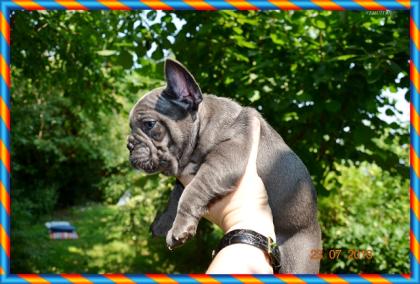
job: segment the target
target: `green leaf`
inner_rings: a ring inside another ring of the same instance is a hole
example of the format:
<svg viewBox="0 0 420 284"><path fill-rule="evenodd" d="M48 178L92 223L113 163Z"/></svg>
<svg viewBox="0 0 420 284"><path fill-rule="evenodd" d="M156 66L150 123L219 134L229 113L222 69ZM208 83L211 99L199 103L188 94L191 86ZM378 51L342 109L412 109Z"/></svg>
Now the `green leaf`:
<svg viewBox="0 0 420 284"><path fill-rule="evenodd" d="M394 116L394 114L395 114L393 110L389 108L387 108L385 112L386 115L389 116Z"/></svg>
<svg viewBox="0 0 420 284"><path fill-rule="evenodd" d="M321 20L317 20L316 22L316 26L321 29L325 29L326 27L326 26L325 22Z"/></svg>
<svg viewBox="0 0 420 284"><path fill-rule="evenodd" d="M396 93L397 91L397 87L394 85L390 85L389 87L389 91L393 93Z"/></svg>
<svg viewBox="0 0 420 284"><path fill-rule="evenodd" d="M407 102L410 102L410 92L406 92L406 95L405 93L404 97Z"/></svg>
<svg viewBox="0 0 420 284"><path fill-rule="evenodd" d="M148 11L147 14L147 19L151 21L154 21L155 20L157 15L157 11Z"/></svg>
<svg viewBox="0 0 420 284"><path fill-rule="evenodd" d="M163 58L163 54L162 50L158 48L159 49L157 49L153 52L152 57L155 60L159 60Z"/></svg>
<svg viewBox="0 0 420 284"><path fill-rule="evenodd" d="M358 55L353 54L349 54L347 55L342 55L332 58L331 61L345 61L349 59L357 57Z"/></svg>
<svg viewBox="0 0 420 284"><path fill-rule="evenodd" d="M233 27L233 31L238 34L242 34L243 32L243 30L239 27Z"/></svg>
<svg viewBox="0 0 420 284"><path fill-rule="evenodd" d="M121 51L117 59L118 64L122 66L122 67L126 69L130 69L132 67L133 63L133 58L130 52L129 52L125 50Z"/></svg>
<svg viewBox="0 0 420 284"><path fill-rule="evenodd" d="M335 100L330 100L328 101L327 101L325 105L325 109L330 112L332 112L334 113L339 111L341 106L341 103Z"/></svg>
<svg viewBox="0 0 420 284"><path fill-rule="evenodd" d="M278 37L277 34L272 33L271 35L270 33L270 37L273 42L274 43L278 45L282 45L284 44L284 40Z"/></svg>
<svg viewBox="0 0 420 284"><path fill-rule="evenodd" d="M235 39L238 46L244 47L252 49L256 48L256 44L254 42L245 40L246 39L242 36L236 35L231 37L234 39Z"/></svg>
<svg viewBox="0 0 420 284"><path fill-rule="evenodd" d="M391 61L390 64L390 66L393 72L398 73L400 73L404 71L400 66L400 65L397 64L393 61Z"/></svg>
<svg viewBox="0 0 420 284"><path fill-rule="evenodd" d="M97 51L96 53L101 56L111 56L117 53L117 51L115 50L100 50L102 51Z"/></svg>
<svg viewBox="0 0 420 284"><path fill-rule="evenodd" d="M259 91L254 91L252 95L249 97L249 101L251 102L255 102L259 100L261 98L260 93Z"/></svg>

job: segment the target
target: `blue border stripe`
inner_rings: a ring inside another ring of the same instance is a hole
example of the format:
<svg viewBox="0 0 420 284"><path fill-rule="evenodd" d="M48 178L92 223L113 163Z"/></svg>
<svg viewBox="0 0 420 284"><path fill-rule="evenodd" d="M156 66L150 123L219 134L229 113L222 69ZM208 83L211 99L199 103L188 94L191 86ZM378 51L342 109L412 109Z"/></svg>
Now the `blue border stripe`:
<svg viewBox="0 0 420 284"><path fill-rule="evenodd" d="M9 1L5 3L10 10L23 10L25 9L21 6L13 2Z"/></svg>
<svg viewBox="0 0 420 284"><path fill-rule="evenodd" d="M416 259L410 250L410 264L411 274L413 278L417 280L417 284L419 281L420 274L419 271L419 264ZM420 196L420 187L419 180L411 167L410 169L410 183L413 190L417 196ZM419 5L418 1L411 1L411 16L417 28L419 27ZM410 53L413 64L417 67L419 66L419 51L415 47L411 39L410 41ZM418 227L419 221L415 218L414 218L410 209L410 227L413 232L413 234L418 235ZM417 95L412 86L410 93L412 99L416 95ZM418 141L414 141L415 145L412 147L418 147ZM418 102L416 97L416 101L414 103L417 110ZM410 133L410 137L412 138L411 142L413 142L413 138L414 134Z"/></svg>
<svg viewBox="0 0 420 284"><path fill-rule="evenodd" d="M10 237L10 217L7 213L4 207L1 204L0 209L0 217L1 223L4 229Z"/></svg>
<svg viewBox="0 0 420 284"><path fill-rule="evenodd" d="M407 8L400 3L399 3L395 1L377 0L375 0L377 3L381 5L387 9L391 10L408 10Z"/></svg>
<svg viewBox="0 0 420 284"><path fill-rule="evenodd" d="M219 0L212 1L210 0L208 1L206 0L206 3L210 5L219 10L238 10L235 7L227 2ZM176 1L170 1L173 3ZM174 7L173 5L170 6ZM167 2L169 2L168 0Z"/></svg>
<svg viewBox="0 0 420 284"><path fill-rule="evenodd" d="M91 10L111 10L108 7L99 2L95 1L77 1L81 4L87 8Z"/></svg>
<svg viewBox="0 0 420 284"><path fill-rule="evenodd" d="M6 179L10 180L10 174L8 173L6 168L2 161L0 161L0 168L1 180L3 183L4 187L6 187L7 191L9 194L10 196L10 184L8 180L6 183Z"/></svg>
<svg viewBox="0 0 420 284"><path fill-rule="evenodd" d="M417 198L420 202L420 195L417 194L416 191L413 190L413 194L414 194L416 198L417 196ZM411 219L411 214L410 217ZM412 213L414 214L414 212ZM410 208L410 210L411 210L411 209ZM413 216L414 216L415 215L413 215Z"/></svg>
<svg viewBox="0 0 420 284"><path fill-rule="evenodd" d="M42 1L34 0L34 2L35 2L41 6L45 8L48 7L48 9L62 10L66 8L65 7L54 1Z"/></svg>
<svg viewBox="0 0 420 284"><path fill-rule="evenodd" d="M301 7L303 9L324 10L319 6L310 1L303 1L293 0L289 0L289 1L297 6Z"/></svg>
<svg viewBox="0 0 420 284"><path fill-rule="evenodd" d="M333 2L338 5L347 10L364 10L366 9L359 4L355 2L351 1L340 1L334 0L331 2Z"/></svg>
<svg viewBox="0 0 420 284"><path fill-rule="evenodd" d="M420 222L418 222L416 218L412 209L410 209L410 217L411 230L412 230L414 235L419 243L420 243ZM411 221L412 219L413 221L412 223ZM417 193L416 195L418 196Z"/></svg>
<svg viewBox="0 0 420 284"><path fill-rule="evenodd" d="M228 275L211 275L214 279L218 281L223 283L236 284L243 284L242 282L232 276Z"/></svg>
<svg viewBox="0 0 420 284"><path fill-rule="evenodd" d="M10 217L3 206L1 206L0 213L0 219L2 226L8 235L10 240ZM10 196L10 175L1 161L0 164L0 174L1 180L5 188ZM2 141L10 153L10 145L9 132L5 124L1 118L0 121L0 127L1 131L0 133ZM1 89L0 89L2 98L10 110L10 93L5 81L1 77L0 81ZM1 43L1 49L2 55L6 63L10 65L9 50L9 46L2 35L0 39ZM0 254L0 262L3 270L7 273L10 271L9 262L9 258L3 249L1 249ZM4 16L9 22L9 11L7 7L2 4L1 8Z"/></svg>
<svg viewBox="0 0 420 284"><path fill-rule="evenodd" d="M5 272L10 270L9 263L9 259L5 251L1 245L0 248L0 262L1 266Z"/></svg>
<svg viewBox="0 0 420 284"><path fill-rule="evenodd" d="M4 144L9 151L9 153L11 149L10 147L9 130L8 130L4 121L0 117L0 134L2 139L1 139Z"/></svg>
<svg viewBox="0 0 420 284"><path fill-rule="evenodd" d="M258 8L262 10L278 10L279 8L273 4L267 1L261 2L263 1L253 0L248 0L249 3Z"/></svg>
<svg viewBox="0 0 420 284"><path fill-rule="evenodd" d="M171 278L176 281L179 282L184 283L188 283L195 284L200 283L200 282L189 276L185 274L184 275L180 274L175 274L177 275L171 275Z"/></svg>
<svg viewBox="0 0 420 284"><path fill-rule="evenodd" d="M177 10L196 10L193 7L184 2L174 1L169 0L167 1L161 0L161 2L162 2L173 8Z"/></svg>
<svg viewBox="0 0 420 284"><path fill-rule="evenodd" d="M87 8L93 10L109 10L105 5L95 1L78 1ZM351 1L333 1L345 9L365 10L361 5ZM207 1L207 3L218 9L227 9L232 10L236 8L225 1ZM321 10L319 6L309 1L300 1L296 0L292 2L301 8ZM277 9L272 3L255 0L248 2L261 9ZM2 164L0 171L3 183L8 191L10 191L10 176ZM406 9L399 3L392 1L381 0L377 2L385 7L392 9ZM168 0L163 2L176 9L194 9L187 4L180 2ZM419 195L420 187L419 180L410 168L410 174L412 177L411 183L415 194ZM142 275L124 275L136 282L149 283L156 282ZM43 0L36 3L50 9L64 9L61 5L57 3ZM111 283L113 282L101 275L83 275L83 276L96 282L105 283ZM370 283L357 275L338 275L344 279L358 283ZM131 8L150 9L141 2L129 1L120 1ZM415 23L419 28L419 13L418 4L415 0L410 4L416 7L411 10ZM7 86L1 78L1 95L10 108L9 91L3 89ZM69 283L69 281L59 276L44 275L44 277L49 281L56 283ZM240 281L229 275L222 276L218 275L213 278L222 280L225 283L241 283ZM322 280L313 276L303 275L299 278L310 283L326 283ZM1 257L1 263L4 270L9 272L9 261L3 250L0 251ZM182 282L188 281L192 283L198 282L185 275L173 275L172 278ZM413 62L419 71L420 64L418 51L411 49ZM25 283L26 281L16 276L6 277L5 283ZM3 53L7 53L5 59L9 64L9 47L3 38L1 45L1 49ZM417 144L413 147L418 154L419 153L420 145L420 136L416 133L411 143ZM8 7L13 9L21 9L20 6L8 1L6 5L4 1L1 3L2 11ZM272 276L260 276L256 275L255 277L269 281L269 282L278 283L283 281ZM386 275L387 279L400 283L407 282L404 277L398 276ZM5 229L8 230L9 219L3 220L7 215L3 207L0 212ZM3 122L1 134L5 144L7 143L6 147L10 148L9 135L3 137L5 126ZM412 272L418 277L419 263L412 263ZM420 224L417 221L413 220L416 224L412 228L413 233L417 236ZM420 107L418 100L413 104L417 111ZM412 92L412 96L420 94Z"/></svg>
<svg viewBox="0 0 420 284"><path fill-rule="evenodd" d="M58 275L44 274L39 274L39 276L44 278L46 280L53 283L58 284L70 284L71 282L63 277Z"/></svg>
<svg viewBox="0 0 420 284"><path fill-rule="evenodd" d="M1 161L0 164L0 174L1 180L4 186L9 194L10 196L10 175L5 167Z"/></svg>
<svg viewBox="0 0 420 284"><path fill-rule="evenodd" d="M0 206L0 220L2 225L6 225L4 224L8 225L3 227L9 227L4 229L8 232L10 232L10 223L9 225L10 220L10 216L8 216L8 214L5 208L1 203Z"/></svg>
<svg viewBox="0 0 420 284"><path fill-rule="evenodd" d="M76 2L78 2L87 8L91 10L110 10L108 7L97 1L80 1L80 0ZM66 8L65 7L54 1L42 0L40 1L33 1L45 9L50 9L48 10L56 9L63 10ZM20 10L24 9L19 5L13 2L8 2L7 4L11 10Z"/></svg>
<svg viewBox="0 0 420 284"><path fill-rule="evenodd" d="M419 70L420 64L420 54L418 52L414 52L415 49L416 51L415 45L412 40L410 40L411 58L412 62L416 68L419 73L420 73L420 68ZM416 27L420 28L419 26Z"/></svg>
<svg viewBox="0 0 420 284"><path fill-rule="evenodd" d="M1 39L2 51L1 53L5 61L8 65L10 65L9 48L10 50L9 46L3 36L2 34Z"/></svg>
<svg viewBox="0 0 420 284"><path fill-rule="evenodd" d="M353 1L346 0L344 1L334 0L333 2L347 10L365 10L364 7ZM380 0L376 0L377 3L390 10L407 10L407 8L401 4L395 1ZM97 1L77 1L87 8L93 10L108 10L109 8ZM321 8L312 2L313 1L291 0L292 3L303 9L307 9L324 10ZM179 10L189 10L194 9L185 2L171 0L162 1L173 8ZM254 0L250 0L249 3L263 10L272 9L279 9L274 5L268 1ZM219 9L227 9L231 10L236 8L225 1L219 0L208 0L207 3ZM65 8L58 3L53 1L43 0L35 2L47 9L57 9L61 10ZM133 9L142 9L146 10L151 8L139 1L127 0L120 2ZM13 2L9 1L3 1L10 9L22 9L20 6ZM416 1L411 1L412 5Z"/></svg>
<svg viewBox="0 0 420 284"><path fill-rule="evenodd" d="M155 281L149 278L142 274L124 274L124 276L137 283L152 284L156 283Z"/></svg>
<svg viewBox="0 0 420 284"><path fill-rule="evenodd" d="M372 283L358 275L352 275L341 274L337 275L339 276L345 280L351 283L369 284Z"/></svg>
<svg viewBox="0 0 420 284"><path fill-rule="evenodd" d="M97 283L111 284L115 283L113 281L102 275L87 274L83 274L81 275L87 279L92 282Z"/></svg>
<svg viewBox="0 0 420 284"><path fill-rule="evenodd" d="M26 284L29 282L21 278L16 275L7 275L9 276L5 279L7 280L0 281L5 284Z"/></svg>
<svg viewBox="0 0 420 284"><path fill-rule="evenodd" d="M410 265L412 278L416 279L418 280L414 283L419 283L418 278L419 274L420 276L419 269L420 265L419 264L414 256L410 250Z"/></svg>
<svg viewBox="0 0 420 284"><path fill-rule="evenodd" d="M419 5L418 1L415 1L411 0L410 2L411 6L411 10L410 8L411 13L411 17L414 21L415 22L417 27L420 27L419 22L420 24L420 16ZM413 58L413 55L417 55L417 54L412 52L411 55Z"/></svg>
<svg viewBox="0 0 420 284"><path fill-rule="evenodd" d="M285 282L276 277L272 275L254 275L255 277L265 283L271 283L276 284L283 283Z"/></svg>
<svg viewBox="0 0 420 284"><path fill-rule="evenodd" d="M413 105L418 114L420 115L420 95L416 90L413 83L410 80L410 101Z"/></svg>
<svg viewBox="0 0 420 284"><path fill-rule="evenodd" d="M119 1L123 4L132 9L139 9L146 10L150 9L150 7L146 5L139 1L135 1L123 0L124 1Z"/></svg>
<svg viewBox="0 0 420 284"><path fill-rule="evenodd" d="M410 283L411 281L404 277L400 275L394 275L386 274L381 276L393 283L397 282L400 283Z"/></svg>
<svg viewBox="0 0 420 284"><path fill-rule="evenodd" d="M376 2L384 7L389 10L410 10L407 8L403 5L402 4L395 1L385 0L375 0L375 2ZM334 0L332 1L336 3L347 10L352 10L356 9L361 10L365 10L365 8L356 2L347 0L339 1L341 0ZM413 0L410 1L413 2Z"/></svg>
<svg viewBox="0 0 420 284"><path fill-rule="evenodd" d="M412 125L410 125L410 140L412 147L419 158L420 158L420 137L419 135Z"/></svg>
<svg viewBox="0 0 420 284"><path fill-rule="evenodd" d="M366 10L361 5L353 1L345 1L333 0L333 2L347 10ZM407 8L401 4L395 1L380 0L376 0L377 3L391 10L407 10ZM321 10L323 9L311 1L291 0L292 3L303 9L310 9ZM96 10L100 9L105 10L110 9L98 1L77 1L89 9ZM249 0L248 2L253 5L264 10L267 9L278 9L275 5L267 1L255 0ZM151 8L139 1L127 0L119 1L132 9L149 9ZM208 0L207 3L219 9L234 9L236 8L227 2L220 0ZM161 1L174 8L182 10L187 9L194 9L185 2L170 0L166 1ZM35 2L47 9L66 9L61 5L54 1L43 0ZM10 9L22 9L22 7L13 2L9 1L3 1ZM415 1L411 1L413 6Z"/></svg>
<svg viewBox="0 0 420 284"><path fill-rule="evenodd" d="M415 192L417 196L420 196L420 180L416 175L413 169L411 167L410 169L410 184L414 192Z"/></svg>
<svg viewBox="0 0 420 284"><path fill-rule="evenodd" d="M300 275L298 274L294 276L296 276L300 278L302 280L308 283L317 283L321 284L328 283L328 282L322 279L317 277L315 279L314 277L310 275L303 275L305 274Z"/></svg>
<svg viewBox="0 0 420 284"><path fill-rule="evenodd" d="M3 13L4 17L9 24L10 24L10 19L8 14L9 10L3 1L2 3L1 1L0 6L1 12Z"/></svg>
<svg viewBox="0 0 420 284"><path fill-rule="evenodd" d="M10 92L2 76L0 76L0 83L1 89L0 87L1 96L6 104L9 108L10 110Z"/></svg>

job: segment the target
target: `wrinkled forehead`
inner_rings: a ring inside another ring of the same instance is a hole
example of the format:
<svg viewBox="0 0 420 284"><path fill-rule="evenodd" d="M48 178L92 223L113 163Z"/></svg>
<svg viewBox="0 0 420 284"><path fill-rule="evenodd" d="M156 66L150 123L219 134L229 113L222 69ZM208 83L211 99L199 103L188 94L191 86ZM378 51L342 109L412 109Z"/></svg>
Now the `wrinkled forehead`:
<svg viewBox="0 0 420 284"><path fill-rule="evenodd" d="M147 115L147 114L161 117L161 115L168 117L174 120L177 120L185 118L186 112L182 110L169 100L162 95L162 93L165 89L165 87L161 87L151 91L143 96L135 105L132 109L130 113L130 122L136 119L140 116Z"/></svg>
<svg viewBox="0 0 420 284"><path fill-rule="evenodd" d="M140 98L131 110L130 113L130 120L131 120L136 116L144 112L146 112L155 109L159 99L161 93L164 89L164 87L162 87L153 90L146 94L141 98Z"/></svg>

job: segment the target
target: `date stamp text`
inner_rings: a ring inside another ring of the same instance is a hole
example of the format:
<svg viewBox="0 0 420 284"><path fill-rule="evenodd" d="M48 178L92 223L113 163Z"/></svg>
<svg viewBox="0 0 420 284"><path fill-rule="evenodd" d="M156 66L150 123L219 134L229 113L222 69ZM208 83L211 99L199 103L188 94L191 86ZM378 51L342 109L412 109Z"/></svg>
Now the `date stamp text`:
<svg viewBox="0 0 420 284"><path fill-rule="evenodd" d="M324 259L335 260L341 259L356 260L371 260L374 256L373 251L368 249L315 249L310 250L310 258L314 260L320 260Z"/></svg>

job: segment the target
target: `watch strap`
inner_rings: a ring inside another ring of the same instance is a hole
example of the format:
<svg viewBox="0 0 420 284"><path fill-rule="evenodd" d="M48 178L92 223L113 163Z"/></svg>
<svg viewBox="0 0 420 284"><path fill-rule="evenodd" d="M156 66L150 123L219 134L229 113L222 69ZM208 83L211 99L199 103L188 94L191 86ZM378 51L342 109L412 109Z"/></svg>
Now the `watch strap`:
<svg viewBox="0 0 420 284"><path fill-rule="evenodd" d="M233 230L224 235L224 236L219 243L217 249L213 251L213 257L221 250L225 247L234 244L247 244L258 248L265 252L269 257L270 263L273 268L274 273L278 273L281 267L280 258L280 253L278 245L269 237L267 237L252 230L244 229L236 229L238 230Z"/></svg>

